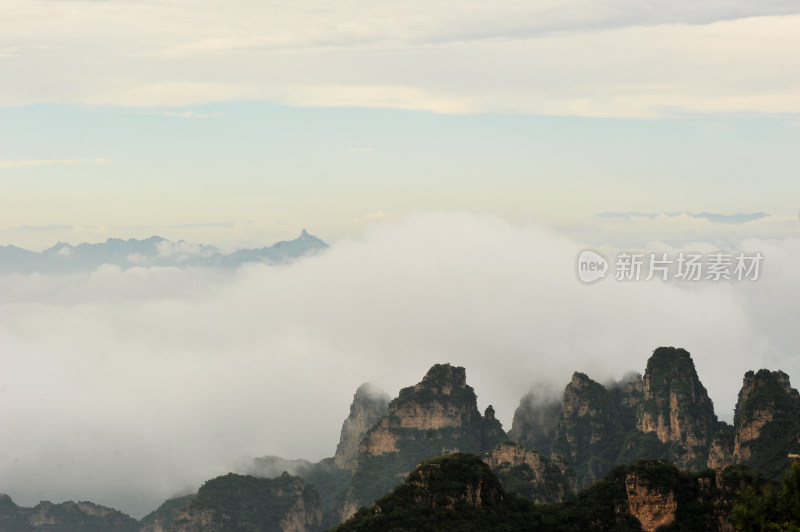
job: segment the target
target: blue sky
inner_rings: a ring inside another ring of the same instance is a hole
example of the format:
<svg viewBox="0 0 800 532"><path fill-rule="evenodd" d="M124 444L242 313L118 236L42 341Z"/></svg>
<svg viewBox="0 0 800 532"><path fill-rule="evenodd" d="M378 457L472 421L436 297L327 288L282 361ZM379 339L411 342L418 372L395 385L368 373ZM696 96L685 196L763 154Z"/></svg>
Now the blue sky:
<svg viewBox="0 0 800 532"><path fill-rule="evenodd" d="M303 0L289 4L236 0L222 7L209 0L183 2L14 0L4 3L0 33L0 241L41 248L58 239L73 242L158 233L180 238L175 225L239 224L236 232L192 232L184 236L220 245L264 244L294 235L302 226L331 240L354 233L373 220L436 209L487 212L511 219L535 218L549 222L578 221L603 211L763 211L780 216L795 216L800 93L800 12L794 2L649 2L627 0L542 2L441 2L434 6L413 2L359 0L334 7L320 0ZM15 226L73 226L71 233L14 231Z"/></svg>
<svg viewBox="0 0 800 532"><path fill-rule="evenodd" d="M457 115L408 110L287 106L264 102L210 104L188 108L135 108L62 104L38 104L0 109L3 154L0 169L3 242L36 248L62 241L99 240L108 236L188 238L221 245L238 237L242 244L258 245L294 235L303 227L332 240L356 233L368 222L418 211L453 210L484 212L518 220L533 218L552 223L579 223L601 212L757 212L793 217L799 206L794 191L799 160L800 130L793 115L754 114L696 115L665 118L618 118L564 117L491 113ZM14 227L68 225L70 231L14 231ZM211 223L216 232L200 231Z"/></svg>

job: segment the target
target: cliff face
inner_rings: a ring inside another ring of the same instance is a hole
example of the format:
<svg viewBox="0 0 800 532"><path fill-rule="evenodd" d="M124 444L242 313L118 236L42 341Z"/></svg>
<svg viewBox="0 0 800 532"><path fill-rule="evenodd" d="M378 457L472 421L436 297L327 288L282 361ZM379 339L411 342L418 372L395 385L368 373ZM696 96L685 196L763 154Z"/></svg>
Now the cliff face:
<svg viewBox="0 0 800 532"><path fill-rule="evenodd" d="M720 425L714 412L713 404L698 377L689 353L683 349L668 347L657 348L648 361L643 381L644 397L638 411L637 422L637 429L645 434L653 432L661 443L674 444L670 446L670 456L665 456L677 465L684 468L700 469L707 463L709 446Z"/></svg>
<svg viewBox="0 0 800 532"><path fill-rule="evenodd" d="M340 519L348 518L359 506L369 504L399 483L422 460L440 455L461 452L480 452L484 446L494 445L505 438L505 434L491 407L487 408L485 418L478 412L475 392L466 382L466 370L462 367L455 367L448 364L437 364L430 369L419 384L401 390L398 397L390 402L386 413L366 433L361 441L353 477L340 508Z"/></svg>
<svg viewBox="0 0 800 532"><path fill-rule="evenodd" d="M531 511L533 505L525 501L516 501L505 494L497 478L485 463L476 455L455 454L424 461L408 475L407 479L390 493L376 501L375 505L360 509L354 517L336 528L336 532L367 530L374 532L386 532L402 530L473 531L486 530L517 530L528 529L523 524L534 516Z"/></svg>
<svg viewBox="0 0 800 532"><path fill-rule="evenodd" d="M578 486L587 486L607 473L616 463L625 433L632 427L626 426L626 422L632 423L630 412L636 405L635 382L628 383L625 387L615 387L613 393L581 372L575 372L564 392L562 412L558 421L552 446L552 457L563 456L576 469Z"/></svg>
<svg viewBox="0 0 800 532"><path fill-rule="evenodd" d="M189 495L167 500L157 509L146 516L140 521L140 527L139 532L169 532L171 526L174 521L180 514L183 509L194 497L194 495Z"/></svg>
<svg viewBox="0 0 800 532"><path fill-rule="evenodd" d="M223 532L227 530L247 530L255 532L315 532L321 530L322 512L319 496L315 488L305 483L302 479L285 474L275 479L267 479L231 474L208 481L202 486L195 497L179 511L170 528L170 532Z"/></svg>
<svg viewBox="0 0 800 532"><path fill-rule="evenodd" d="M498 477L505 489L528 498L537 503L554 503L559 502L565 493L575 493L577 489L575 475L564 460L551 460L541 455L537 452L528 450L518 444L511 442L504 442L491 451L483 454L482 459Z"/></svg>
<svg viewBox="0 0 800 532"><path fill-rule="evenodd" d="M363 383L357 390L350 408L350 414L343 424L339 441L334 458L335 465L342 469L355 469L360 443L366 432L386 413L390 398L387 394L370 383Z"/></svg>
<svg viewBox="0 0 800 532"><path fill-rule="evenodd" d="M683 530L699 530L723 532L735 532L730 518L732 505L736 497L736 491L742 487L742 482L748 482L738 471L730 470L726 472L721 470L698 473L683 472L665 462L653 460L643 460L627 468L625 479L626 507L628 512L639 520L644 531L656 531L659 527L673 525L670 529Z"/></svg>
<svg viewBox="0 0 800 532"><path fill-rule="evenodd" d="M771 371L763 369L755 373L751 371L745 374L742 388L739 394L734 419L735 436L733 448L733 459L738 463L743 463L756 470L770 474L787 466L786 452L797 452L797 446L785 448L800 432L800 395L797 390L791 387L788 375L780 371Z"/></svg>
<svg viewBox="0 0 800 532"><path fill-rule="evenodd" d="M417 504L431 508L442 507L448 510L455 510L458 503L463 503L474 508L501 503L503 499L503 491L496 477L474 457L457 456L445 457L424 462L411 474L406 482L412 499Z"/></svg>
<svg viewBox="0 0 800 532"><path fill-rule="evenodd" d="M652 532L661 526L670 525L676 521L677 501L673 490L650 486L650 483L641 479L635 473L627 474L625 483L627 500L627 511L639 520L644 532Z"/></svg>
<svg viewBox="0 0 800 532"><path fill-rule="evenodd" d="M50 532L133 532L139 529L137 520L116 510L89 502L80 502L76 503L71 501L59 504L55 504L45 501L32 508L18 507L7 495L0 495L0 532L35 532L45 529Z"/></svg>
<svg viewBox="0 0 800 532"><path fill-rule="evenodd" d="M435 454L463 451L470 452L479 450L482 438L483 420L477 408L477 399L473 390L466 382L466 373L464 367L455 367L448 364L437 364L430 369L421 382L414 386L402 389L397 398L391 401L385 414L365 435L359 447L358 462L388 453L399 452L404 442L433 442L425 447ZM419 460L430 456L418 456ZM496 421L491 410L492 421Z"/></svg>
<svg viewBox="0 0 800 532"><path fill-rule="evenodd" d="M562 401L562 394L543 386L539 386L524 396L514 414L511 428L508 434L509 438L527 447L545 455L549 457L552 443L559 417L563 408Z"/></svg>

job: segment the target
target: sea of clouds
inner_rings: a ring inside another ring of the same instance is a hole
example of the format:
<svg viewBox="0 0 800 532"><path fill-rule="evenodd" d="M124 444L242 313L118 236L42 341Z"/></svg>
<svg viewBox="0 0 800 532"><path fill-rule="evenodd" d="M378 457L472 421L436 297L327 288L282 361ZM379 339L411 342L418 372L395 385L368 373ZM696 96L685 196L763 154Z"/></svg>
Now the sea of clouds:
<svg viewBox="0 0 800 532"><path fill-rule="evenodd" d="M644 372L647 356L660 345L688 348L720 418L730 422L744 371L783 368L800 385L795 295L800 293L800 239L790 234L772 238L726 235L726 245L765 256L758 281L624 282L609 278L587 286L578 280L574 266L578 253L590 243L610 257L616 249L603 244L595 226L592 241L533 223L513 223L496 217L460 213L427 213L371 225L359 237L340 240L324 252L286 266L247 265L232 272L192 269L103 266L95 271L68 275L11 275L0 278L0 416L4 428L0 451L0 488L19 504L84 499L116 507L139 518L171 495L195 489L206 479L227 472L238 457L269 455L315 460L332 456L355 389L368 380L395 396L401 387L417 383L434 362L464 365L482 410L491 403L507 431L521 396L540 385L562 390L576 370L602 382L619 378L629 370ZM676 253L682 249L713 249L718 243L687 242L683 244L650 242L642 250Z"/></svg>

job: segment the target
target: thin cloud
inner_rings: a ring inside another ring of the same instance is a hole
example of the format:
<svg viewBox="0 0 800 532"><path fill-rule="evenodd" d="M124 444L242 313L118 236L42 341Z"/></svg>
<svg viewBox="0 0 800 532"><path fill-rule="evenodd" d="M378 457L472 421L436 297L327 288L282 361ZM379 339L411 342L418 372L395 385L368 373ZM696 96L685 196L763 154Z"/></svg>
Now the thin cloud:
<svg viewBox="0 0 800 532"><path fill-rule="evenodd" d="M40 166L47 166L86 165L110 164L112 160L105 158L97 158L95 159L40 159L18 160L10 160L0 161L0 168L20 168Z"/></svg>
<svg viewBox="0 0 800 532"><path fill-rule="evenodd" d="M442 113L510 112L555 115L654 117L689 112L800 112L796 91L800 69L795 51L800 45L800 18L796 3L782 1L706 3L679 1L666 6L652 2L568 0L558 4L504 0L484 5L478 3L368 2L362 0L328 9L315 0L298 1L277 11L256 2L237 0L223 13L207 0L179 8L170 4L109 3L88 12L78 4L12 0L6 14L9 30L0 37L0 51L17 45L20 59L0 62L0 77L8 81L0 92L0 105L17 105L41 102L71 102L133 106L183 106L234 100L258 99L305 106L353 106L427 110ZM51 58L39 57L35 45L45 40L53 45Z"/></svg>
<svg viewBox="0 0 800 532"><path fill-rule="evenodd" d="M216 114L200 113L192 111L172 112L169 111L164 113L164 116L177 118L196 119L205 119L220 116L220 114Z"/></svg>

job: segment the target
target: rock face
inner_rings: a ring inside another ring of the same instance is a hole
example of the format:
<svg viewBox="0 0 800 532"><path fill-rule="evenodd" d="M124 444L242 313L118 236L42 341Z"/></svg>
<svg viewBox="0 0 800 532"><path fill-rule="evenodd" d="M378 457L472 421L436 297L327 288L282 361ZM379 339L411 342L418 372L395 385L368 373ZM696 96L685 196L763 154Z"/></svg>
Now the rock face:
<svg viewBox="0 0 800 532"><path fill-rule="evenodd" d="M502 443L491 451L483 454L483 460L499 478L503 486L507 490L526 497L537 503L554 503L559 502L565 493L574 493L578 490L574 473L563 460L551 460L541 455L537 452L528 450L516 443L507 441Z"/></svg>
<svg viewBox="0 0 800 532"><path fill-rule="evenodd" d="M734 464L734 439L735 435L733 427L725 426L717 432L713 439L709 448L707 467L716 469L719 468L724 468Z"/></svg>
<svg viewBox="0 0 800 532"><path fill-rule="evenodd" d="M334 458L335 465L342 469L354 469L358 455L359 444L366 433L386 412L390 398L386 393L369 383L364 383L357 390L350 408L350 414L343 424L340 438Z"/></svg>
<svg viewBox="0 0 800 532"><path fill-rule="evenodd" d="M670 347L657 348L648 361L643 381L644 396L637 415L637 429L645 434L654 433L660 443L670 444L670 456L665 456L679 467L697 469L704 467L708 460L708 450L713 437L720 428L711 400L699 379L689 353L683 349Z"/></svg>
<svg viewBox="0 0 800 532"><path fill-rule="evenodd" d="M133 532L139 530L138 522L133 518L114 509L83 501L76 503L71 501L59 504L55 504L45 501L32 508L19 507L6 495L0 494L0 532L37 532L44 529L50 532Z"/></svg>
<svg viewBox="0 0 800 532"><path fill-rule="evenodd" d="M737 463L743 463L756 470L771 474L785 467L788 463L785 456L787 452L797 452L797 446L786 448L800 433L800 393L791 387L788 375L780 371L771 371L763 369L755 373L751 371L745 374L742 388L739 395L734 417L735 437L733 447L733 460Z"/></svg>
<svg viewBox="0 0 800 532"><path fill-rule="evenodd" d="M674 491L657 487L652 488L647 480L640 478L635 472L627 475L625 484L626 490L628 512L640 521L642 528L645 532L652 532L661 526L670 525L676 521L677 503Z"/></svg>
<svg viewBox="0 0 800 532"><path fill-rule="evenodd" d="M466 373L464 367L455 367L448 364L437 364L430 369L421 382L414 386L402 389L398 397L389 404L387 412L365 435L359 448L358 462L377 456L400 451L399 442L434 442L429 446L437 454L451 452L479 450L485 423L477 408L477 399L473 390L466 382ZM492 409L489 425L496 428L496 420Z"/></svg>
<svg viewBox="0 0 800 532"><path fill-rule="evenodd" d="M228 530L246 530L256 532L315 532L321 530L322 514L319 495L314 487L305 483L302 479L285 474L274 479L265 479L231 473L208 481L202 486L195 497L181 509L171 525L170 532L224 532Z"/></svg>
<svg viewBox="0 0 800 532"><path fill-rule="evenodd" d="M406 484L410 489L411 497L416 504L431 508L442 507L452 511L456 509L457 504L461 502L474 508L501 503L503 499L503 492L500 483L488 468L480 467L473 457L462 455L431 460L423 464L410 474ZM465 460L471 460L473 467L466 472L460 463Z"/></svg>
<svg viewBox="0 0 800 532"><path fill-rule="evenodd" d="M194 497L194 495L189 495L167 500L157 509L146 516L140 521L140 527L139 532L169 532L173 522L181 513L183 509Z"/></svg>
<svg viewBox="0 0 800 532"><path fill-rule="evenodd" d="M485 419L477 409L477 399L473 389L466 382L466 369L446 364L437 364L430 369L419 384L401 390L398 397L390 402L386 413L366 433L361 441L352 480L340 508L340 519L346 519L360 506L370 504L379 497L387 493L424 459L460 452L479 452L505 439L505 434L491 407L487 408Z"/></svg>
<svg viewBox="0 0 800 532"><path fill-rule="evenodd" d="M575 468L579 487L587 486L606 474L616 464L626 431L632 429L633 417L630 412L637 407L636 384L635 379L628 379L623 386L614 386L611 391L582 373L576 372L564 392L562 413L559 418L552 445L552 457L562 456Z"/></svg>
<svg viewBox="0 0 800 532"><path fill-rule="evenodd" d="M541 385L524 396L514 414L511 429L508 434L509 438L527 447L545 455L549 456L556 427L563 408L561 394Z"/></svg>
<svg viewBox="0 0 800 532"><path fill-rule="evenodd" d="M405 481L370 507L361 508L352 518L336 528L336 532L363 530L382 532L409 530L469 531L490 530L523 530L520 525L532 516L532 504L525 501L509 503L500 483L489 468L478 456L469 454L455 454L424 461L411 473Z"/></svg>

